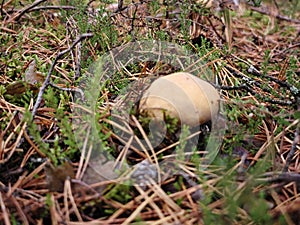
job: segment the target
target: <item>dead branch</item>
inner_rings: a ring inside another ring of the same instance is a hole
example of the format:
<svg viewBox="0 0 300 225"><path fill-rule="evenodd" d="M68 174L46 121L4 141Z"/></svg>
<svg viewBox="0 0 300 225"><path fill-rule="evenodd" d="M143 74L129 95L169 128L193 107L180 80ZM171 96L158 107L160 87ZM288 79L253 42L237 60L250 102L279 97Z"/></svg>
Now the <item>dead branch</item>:
<svg viewBox="0 0 300 225"><path fill-rule="evenodd" d="M92 33L85 33L76 38L76 39L69 48L58 53L58 54L54 60L50 68L43 84L39 91L38 96L32 111L32 119L34 119L36 113L42 99L43 94L50 83L50 78L55 66L57 62L62 56L71 51L74 47L76 45L84 39L90 37L94 36L93 35Z"/></svg>
<svg viewBox="0 0 300 225"><path fill-rule="evenodd" d="M84 92L79 88L75 88L77 87L72 88L60 87L50 82L49 81L49 85L59 90L64 91L75 92L80 94L80 97L83 101L84 99Z"/></svg>
<svg viewBox="0 0 300 225"><path fill-rule="evenodd" d="M237 87L228 86L221 86L218 88L225 90L231 90L244 89L253 95L257 95L262 97L261 98L270 103L280 105L292 105L296 103L296 100L292 99L290 100L280 99L276 99L264 97L259 94L254 90L253 86L257 87L264 91L264 92L271 93L271 89L267 87L263 87L265 86L259 81L255 79L248 77L247 77L237 70L230 66L225 66L225 68L237 77L242 79L243 84ZM281 81L268 75L262 75L262 74L258 72L258 70L251 66L251 70L247 72L249 72L253 75L264 77L266 77L280 85L282 87L284 87L288 88L292 95L296 97L299 96L300 92L297 88L283 81ZM281 96L278 98L282 98Z"/></svg>
<svg viewBox="0 0 300 225"><path fill-rule="evenodd" d="M289 17L278 14L276 15L275 16L278 19L284 20L290 22L297 23L295 24L300 24L300 20L296 19L289 18ZM250 6L251 11L252 10L260 13L263 14L270 16L274 16L272 13L264 9L262 9L252 6Z"/></svg>
<svg viewBox="0 0 300 225"><path fill-rule="evenodd" d="M15 17L15 21L18 21L25 13L29 11L33 8L42 3L46 1L47 0L38 0L36 1L30 5L19 11L17 16Z"/></svg>
<svg viewBox="0 0 300 225"><path fill-rule="evenodd" d="M287 172L290 164L293 158L296 151L296 147L300 140L299 129L299 125L298 125L294 134L294 139L290 150L287 157L285 166L283 170L283 172Z"/></svg>
<svg viewBox="0 0 300 225"><path fill-rule="evenodd" d="M32 8L29 10L27 11L30 12L44 10L76 10L76 7L72 6L65 5L61 6L50 5L48 6L41 6Z"/></svg>
<svg viewBox="0 0 300 225"><path fill-rule="evenodd" d="M263 177L267 177L265 178L258 178L258 181L272 182L282 182L286 183L295 182L298 184L300 184L300 174L296 173L287 172L283 172L279 174L275 172L269 172L264 174L263 173Z"/></svg>

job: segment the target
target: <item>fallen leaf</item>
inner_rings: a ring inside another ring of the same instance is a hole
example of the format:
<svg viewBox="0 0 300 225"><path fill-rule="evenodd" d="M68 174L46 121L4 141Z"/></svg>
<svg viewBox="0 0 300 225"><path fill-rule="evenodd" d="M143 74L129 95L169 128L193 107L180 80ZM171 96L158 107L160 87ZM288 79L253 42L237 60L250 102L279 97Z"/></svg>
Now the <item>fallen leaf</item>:
<svg viewBox="0 0 300 225"><path fill-rule="evenodd" d="M24 81L16 81L11 83L6 86L6 90L5 94L14 96L18 96L24 93L29 89L33 91L33 93L37 94L39 90L40 84L44 82L45 78L44 77L41 73L37 72L36 71L36 61L32 60L29 64L25 72L25 76Z"/></svg>
<svg viewBox="0 0 300 225"><path fill-rule="evenodd" d="M70 178L72 179L75 178L75 174L72 166L69 162L65 162L65 163L56 167L55 167L50 163L48 163L46 164L44 169L46 174L46 180L49 191L54 192L62 192L64 188L65 179Z"/></svg>
<svg viewBox="0 0 300 225"><path fill-rule="evenodd" d="M36 71L36 61L34 60L32 60L28 66L25 72L25 82L34 85L44 82L45 78L44 77L41 73L37 72Z"/></svg>

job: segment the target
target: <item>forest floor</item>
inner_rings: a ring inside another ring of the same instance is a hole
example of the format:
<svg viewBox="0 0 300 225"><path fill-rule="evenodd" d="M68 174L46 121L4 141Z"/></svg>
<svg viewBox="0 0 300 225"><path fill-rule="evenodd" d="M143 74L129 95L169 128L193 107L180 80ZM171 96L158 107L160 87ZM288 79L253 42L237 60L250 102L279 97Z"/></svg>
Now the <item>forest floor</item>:
<svg viewBox="0 0 300 225"><path fill-rule="evenodd" d="M0 25L0 191L0 224L213 224L299 224L300 190L300 55L300 3L296 0L250 1L237 4L232 1L213 1L212 5L189 0L175 1L119 1L119 5L108 1L2 1ZM128 93L136 92L129 86L146 78L154 79L181 70L191 72L195 75L212 83L220 94L222 109L217 120L202 124L198 133L180 126L176 121L165 118L168 135L156 146L151 146L147 118L140 118L137 101L127 116L118 114ZM129 163L118 176L113 170L125 162ZM203 162L207 152L215 152L208 163ZM169 53L175 54L175 64L172 58L162 58ZM117 71L112 69L112 65L117 67Z"/></svg>

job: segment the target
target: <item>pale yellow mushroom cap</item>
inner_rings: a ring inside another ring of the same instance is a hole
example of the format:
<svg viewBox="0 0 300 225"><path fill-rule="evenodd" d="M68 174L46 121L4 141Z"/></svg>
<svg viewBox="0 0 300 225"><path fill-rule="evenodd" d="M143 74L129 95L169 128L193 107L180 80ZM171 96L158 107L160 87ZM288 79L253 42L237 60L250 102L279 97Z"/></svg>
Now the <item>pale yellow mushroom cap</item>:
<svg viewBox="0 0 300 225"><path fill-rule="evenodd" d="M156 79L144 93L141 98L139 106L140 113L145 114L154 119L160 120L164 120L165 116L167 115L171 117L176 118L183 124L194 126L202 124L211 120L218 113L220 97L218 91L209 83L189 73L183 72L178 72Z"/></svg>

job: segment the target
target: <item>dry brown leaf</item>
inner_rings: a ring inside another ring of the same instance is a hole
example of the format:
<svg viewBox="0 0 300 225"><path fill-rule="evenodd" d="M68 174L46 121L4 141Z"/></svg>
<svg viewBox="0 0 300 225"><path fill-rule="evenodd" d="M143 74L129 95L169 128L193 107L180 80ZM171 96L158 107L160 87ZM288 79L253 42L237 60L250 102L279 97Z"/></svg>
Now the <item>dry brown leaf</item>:
<svg viewBox="0 0 300 225"><path fill-rule="evenodd" d="M41 73L37 72L36 71L36 61L34 60L32 60L28 66L26 71L25 72L25 82L34 85L44 82L45 78L44 77Z"/></svg>
<svg viewBox="0 0 300 225"><path fill-rule="evenodd" d="M24 81L16 81L6 86L6 90L5 94L11 95L14 96L18 96L24 93L29 89L36 93L39 91L39 86L45 79L43 75L41 73L37 72L36 71L36 61L34 60L32 60L29 64L25 72L25 77Z"/></svg>
<svg viewBox="0 0 300 225"><path fill-rule="evenodd" d="M55 167L50 163L48 163L46 164L44 169L45 169L47 185L49 190L53 192L57 191L58 192L62 192L64 188L64 183L67 178L75 178L75 173L74 173L72 165L68 162L65 162L65 163L56 167Z"/></svg>

